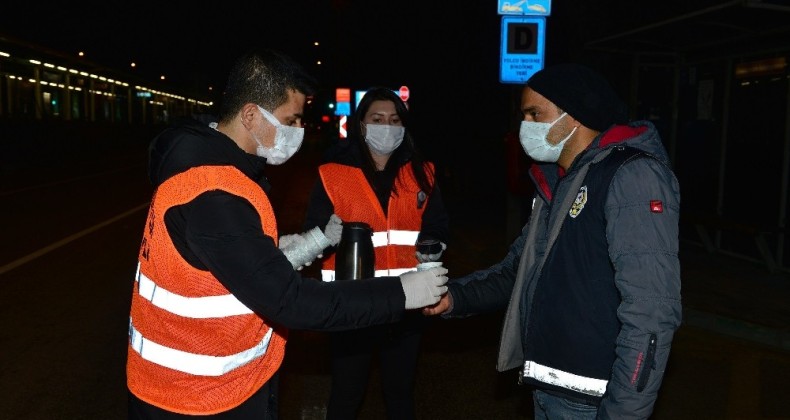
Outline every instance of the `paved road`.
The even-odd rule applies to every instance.
[[[118,145],[87,154],[79,150],[64,150],[62,158],[5,167],[1,186],[3,231],[0,276],[0,419],[125,419],[125,381],[124,370],[129,297],[149,188],[145,176],[145,144],[112,137]],[[678,331],[654,419],[771,419],[790,418],[785,400],[790,396],[790,351],[780,345],[787,330],[787,310],[780,306],[790,296],[780,279],[773,282],[754,267],[729,260],[704,261],[690,246],[684,266],[692,269],[684,282],[686,312],[698,316]],[[424,339],[418,372],[417,397],[420,419],[530,419],[532,407],[526,389],[515,385],[515,372],[497,373],[494,368],[501,314],[497,313],[460,320],[434,319]],[[470,188],[464,196],[451,186],[446,190],[453,223],[452,241],[445,261],[454,277],[498,261],[505,249],[504,197],[500,188]],[[326,336],[320,333],[293,331],[282,371],[281,413],[284,420],[320,419],[328,389]],[[292,162],[271,170],[272,196],[283,233],[296,231],[304,214],[307,190],[315,179],[314,166],[322,144],[309,141]],[[382,419],[382,404],[375,372],[360,419]],[[715,288],[714,300],[706,297],[716,277],[728,281]],[[750,306],[737,299],[739,288],[752,298]],[[775,325],[766,325],[764,312],[778,320]],[[726,278],[715,272],[724,267],[730,275]],[[754,299],[766,303],[761,309]]]

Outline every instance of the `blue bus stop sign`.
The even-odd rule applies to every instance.
[[[544,16],[502,16],[501,38],[500,83],[506,83],[523,84],[536,72],[544,67],[545,45],[545,31],[546,21]]]

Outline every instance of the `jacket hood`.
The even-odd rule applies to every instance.
[[[185,171],[193,167],[207,165],[226,165],[235,166],[248,176],[257,180],[262,177],[266,159],[244,152],[232,139],[207,125],[216,119],[204,116],[189,118],[183,118],[175,121],[154,138],[149,148],[149,160],[148,173],[149,179],[155,187],[174,175]]]
[[[651,121],[637,121],[624,125],[614,125],[595,139],[588,148],[588,150],[602,150],[613,146],[622,144],[639,149],[651,155],[665,164],[669,164],[669,157],[657,130]]]
[[[596,137],[586,150],[579,154],[569,168],[570,172],[591,162],[602,154],[619,145],[626,145],[643,151],[669,166],[669,156],[663,144],[656,128],[650,121],[642,120],[623,125],[614,125]],[[530,174],[539,189],[550,201],[551,197],[551,190],[560,176],[564,176],[564,172],[558,164],[537,162],[530,169]]]

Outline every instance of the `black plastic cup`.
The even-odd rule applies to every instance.
[[[442,251],[441,242],[437,240],[431,239],[421,240],[416,243],[416,250],[422,254],[427,255],[432,254],[436,254]]]

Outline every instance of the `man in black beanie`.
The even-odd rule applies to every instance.
[[[679,186],[656,128],[648,121],[626,122],[626,108],[607,81],[593,69],[577,64],[562,64],[540,70],[528,80],[522,92],[521,107],[523,115],[519,137],[525,152],[538,162],[529,171],[536,188],[530,219],[501,262],[448,283],[449,291],[437,305],[422,310],[426,315],[463,316],[506,308],[497,367],[499,371],[520,368],[520,381],[532,390],[536,418],[613,419],[649,418],[660,388],[674,333],[681,323],[680,272],[678,256]]]

